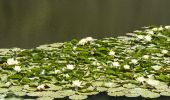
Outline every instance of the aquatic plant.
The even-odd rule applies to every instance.
[[[127,33],[126,36],[112,37],[100,39],[93,39],[92,37],[88,37],[81,40],[74,39],[68,42],[61,43],[57,43],[42,45],[38,47],[31,49],[22,49],[18,48],[4,49],[0,49],[0,98],[6,98],[12,95],[16,99],[20,99],[17,97],[22,97],[27,96],[34,97],[40,100],[51,100],[55,98],[63,98],[68,96],[71,99],[86,99],[89,95],[93,95],[97,94],[101,92],[106,92],[110,96],[117,96],[136,97],[141,96],[145,98],[156,98],[162,95],[165,96],[170,96],[170,26],[164,26],[154,27],[150,26],[145,28],[141,30],[137,30],[132,33]]]

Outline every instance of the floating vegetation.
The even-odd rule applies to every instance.
[[[161,26],[159,27],[146,27],[142,30],[138,30],[133,32],[134,33],[129,33],[125,36],[120,36],[116,38],[110,37],[111,38],[95,39],[91,38],[93,37],[88,37],[81,40],[77,40],[75,39],[69,42],[48,44],[44,45],[31,49],[22,49],[18,48],[4,49],[0,49],[0,99],[10,99],[9,96],[13,97],[12,100],[21,98],[25,96],[37,98],[39,100],[52,100],[56,98],[62,98],[69,97],[69,99],[86,99],[90,95],[95,95],[101,92],[106,92],[110,96],[117,96],[136,97],[141,96],[145,98],[156,98],[161,96],[170,96],[170,26]]]

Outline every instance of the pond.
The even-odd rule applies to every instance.
[[[72,1],[56,0],[47,1],[37,0],[36,1],[32,0],[27,1],[19,0],[12,1],[2,0],[0,4],[0,78],[0,98],[6,95],[11,98],[5,98],[14,100],[15,99],[10,97],[21,97],[16,99],[52,99],[58,96],[57,100],[61,97],[67,100],[76,98],[81,99],[86,98],[89,100],[110,100],[114,99],[121,100],[142,100],[145,98],[154,98],[157,100],[168,100],[170,93],[169,87],[170,83],[170,75],[168,74],[170,70],[169,65],[170,48],[168,27],[160,25],[170,25],[170,11],[169,0],[152,0],[148,1],[124,0],[107,0],[103,1],[97,0],[87,0],[83,1],[77,0]],[[143,29],[144,26],[150,26]],[[52,95],[55,91],[57,94]]]

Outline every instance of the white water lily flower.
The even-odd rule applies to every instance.
[[[77,48],[77,46],[75,46],[74,45],[73,50],[76,50]]]
[[[21,66],[15,66],[14,69],[16,72],[20,72],[21,70]]]
[[[54,70],[54,73],[57,74],[61,73],[61,71],[59,70]]]
[[[119,62],[112,62],[112,64],[115,68],[116,67],[120,66]]]
[[[158,86],[160,82],[156,80],[152,79],[148,79],[146,80],[147,84],[148,84],[152,86]]]
[[[78,45],[84,45],[89,42],[94,42],[92,41],[96,40],[91,37],[87,37],[82,39],[78,42]]]
[[[163,54],[167,54],[168,52],[168,50],[162,50],[161,53]]]
[[[142,35],[137,35],[138,40],[139,39],[143,39],[145,37]]]
[[[145,81],[146,79],[143,77],[139,77],[136,79],[138,82],[142,82],[141,83]]]
[[[21,49],[19,48],[14,47],[16,48],[12,48],[12,51],[21,51]]]
[[[123,69],[130,69],[130,67],[131,66],[127,65],[122,66],[125,68]]]
[[[149,55],[143,55],[143,57],[141,58],[148,59],[149,57]]]
[[[152,31],[158,31],[158,28],[152,28]]]
[[[158,30],[161,31],[163,30],[163,27],[159,27]]]
[[[36,87],[38,88],[36,89],[40,90],[44,90],[45,89],[45,85],[43,84]]]
[[[90,86],[86,89],[91,91],[95,89],[95,87],[91,86]]]
[[[35,80],[37,78],[35,77],[32,77],[28,79],[32,80]]]
[[[131,63],[136,64],[138,63],[138,60],[137,59],[133,59],[132,58]]]
[[[150,74],[152,75],[148,75],[146,76],[150,79],[155,79],[154,74]]]
[[[170,29],[170,26],[165,26],[166,29]]]
[[[15,65],[19,63],[18,61],[13,58],[9,58],[8,60],[7,58],[7,64],[10,65]]]
[[[149,35],[147,35],[144,37],[146,41],[151,41],[152,39],[153,38]]]
[[[113,83],[112,82],[108,82],[104,84],[106,87],[112,87],[113,85]]]
[[[115,54],[115,52],[111,50],[109,53],[110,56],[114,56]]]
[[[155,33],[151,30],[147,30],[146,33],[149,33],[147,34],[151,35]]]
[[[41,73],[43,76],[45,74],[45,70],[42,70]]]
[[[140,30],[136,30],[133,32],[138,33],[143,32]]]
[[[97,69],[99,69],[104,68],[102,66],[98,66]]]
[[[150,66],[155,70],[159,70],[163,67],[156,65],[154,66]]]
[[[92,65],[98,66],[102,65],[97,61],[94,61],[93,60]]]
[[[73,70],[74,69],[74,65],[68,64],[67,67],[67,69]]]
[[[78,80],[76,80],[72,82],[72,86],[77,87],[81,87],[81,84],[82,82]]]
[[[70,77],[68,74],[63,74],[63,76],[67,78]]]

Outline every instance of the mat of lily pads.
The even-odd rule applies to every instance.
[[[124,36],[104,38],[102,39],[95,39],[91,37],[84,38],[80,40],[74,39],[68,42],[61,43],[57,43],[42,45],[38,47],[31,49],[9,48],[11,49],[0,49],[0,99],[4,99],[10,97],[15,97],[15,99],[19,99],[26,96],[29,97],[34,97],[39,100],[51,100],[57,98],[62,98],[67,97],[70,99],[86,99],[90,95],[95,95],[101,92],[106,92],[110,96],[117,96],[136,97],[140,96],[146,98],[156,98],[162,96],[170,96],[170,26],[163,26],[155,27],[149,26],[151,27],[145,27],[140,30],[137,30],[131,33],[128,33]]]

